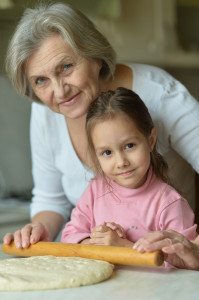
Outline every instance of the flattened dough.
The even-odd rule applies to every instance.
[[[44,256],[33,256],[35,257],[21,258],[13,258],[2,260],[0,262],[0,291],[16,291],[39,290],[43,290],[63,288],[76,287],[83,285],[88,285],[100,282],[110,277],[112,274],[114,266],[109,263],[104,261],[88,259],[76,257],[66,257]]]

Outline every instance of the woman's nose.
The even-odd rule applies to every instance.
[[[54,80],[53,83],[53,90],[55,98],[59,99],[63,99],[66,95],[67,91],[67,85],[65,84],[64,83],[62,80]]]

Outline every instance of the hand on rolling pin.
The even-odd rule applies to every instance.
[[[27,224],[25,226],[18,230],[13,233],[8,233],[4,236],[3,240],[4,244],[10,244],[13,240],[17,248],[27,248],[32,244],[36,243],[39,241],[50,241],[49,236],[49,234],[47,230],[43,224],[38,222]]]
[[[100,230],[101,226],[107,226],[108,227],[116,232],[120,238],[126,238],[126,236],[125,231],[121,225],[117,224],[114,222],[104,222],[104,224],[100,226],[99,226],[95,228],[99,228],[96,230]],[[90,244],[90,238],[87,238],[83,240],[80,242],[83,244]],[[102,227],[104,228],[106,227]]]
[[[188,269],[199,270],[199,245],[192,242],[187,239],[181,234],[173,230],[166,230],[162,231],[158,231],[152,232],[140,239],[134,244],[133,248],[141,252],[150,252],[158,250],[162,250],[165,255],[165,261],[176,267]]]
[[[106,223],[104,224],[94,228],[93,229],[90,236],[90,240],[89,242],[90,244],[101,245],[113,246],[128,247],[132,247],[133,245],[133,243],[125,238],[120,237],[117,232],[118,231],[111,229],[108,225],[107,227]],[[116,227],[118,228],[115,223],[114,223]],[[121,231],[119,231],[120,233],[121,236]]]
[[[126,234],[125,231],[122,226],[113,222],[105,222],[104,225],[105,225],[111,229],[115,231],[117,232],[115,233],[117,233],[119,237],[124,238],[126,238]]]

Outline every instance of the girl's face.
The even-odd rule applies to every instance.
[[[100,122],[95,125],[92,131],[92,139],[98,160],[102,170],[105,175],[120,185],[129,188],[138,188],[144,184],[150,164],[150,154],[156,142],[156,131],[153,129],[149,138],[146,138],[137,128],[134,122],[126,116],[122,114],[119,114],[112,119],[108,119]]]
[[[27,77],[34,92],[39,99],[51,109],[56,112],[63,114],[65,117],[74,119],[75,118],[81,117],[86,114],[89,105],[97,96],[99,92],[99,74],[101,67],[101,62],[96,60],[82,58],[81,56],[77,55],[65,41],[57,34],[46,39],[36,51],[32,55],[27,62],[26,69]]]

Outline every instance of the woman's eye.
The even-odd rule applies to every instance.
[[[125,145],[125,149],[130,149],[134,147],[136,145],[132,143],[129,143]]]
[[[107,150],[103,151],[101,155],[104,156],[110,156],[111,155],[111,151],[110,150]]]
[[[68,71],[68,69],[72,67],[72,66],[71,62],[70,64],[65,64],[63,65],[63,69],[64,71]]]
[[[36,79],[35,82],[36,85],[40,85],[44,84],[45,80],[45,78],[44,77],[40,77]]]

